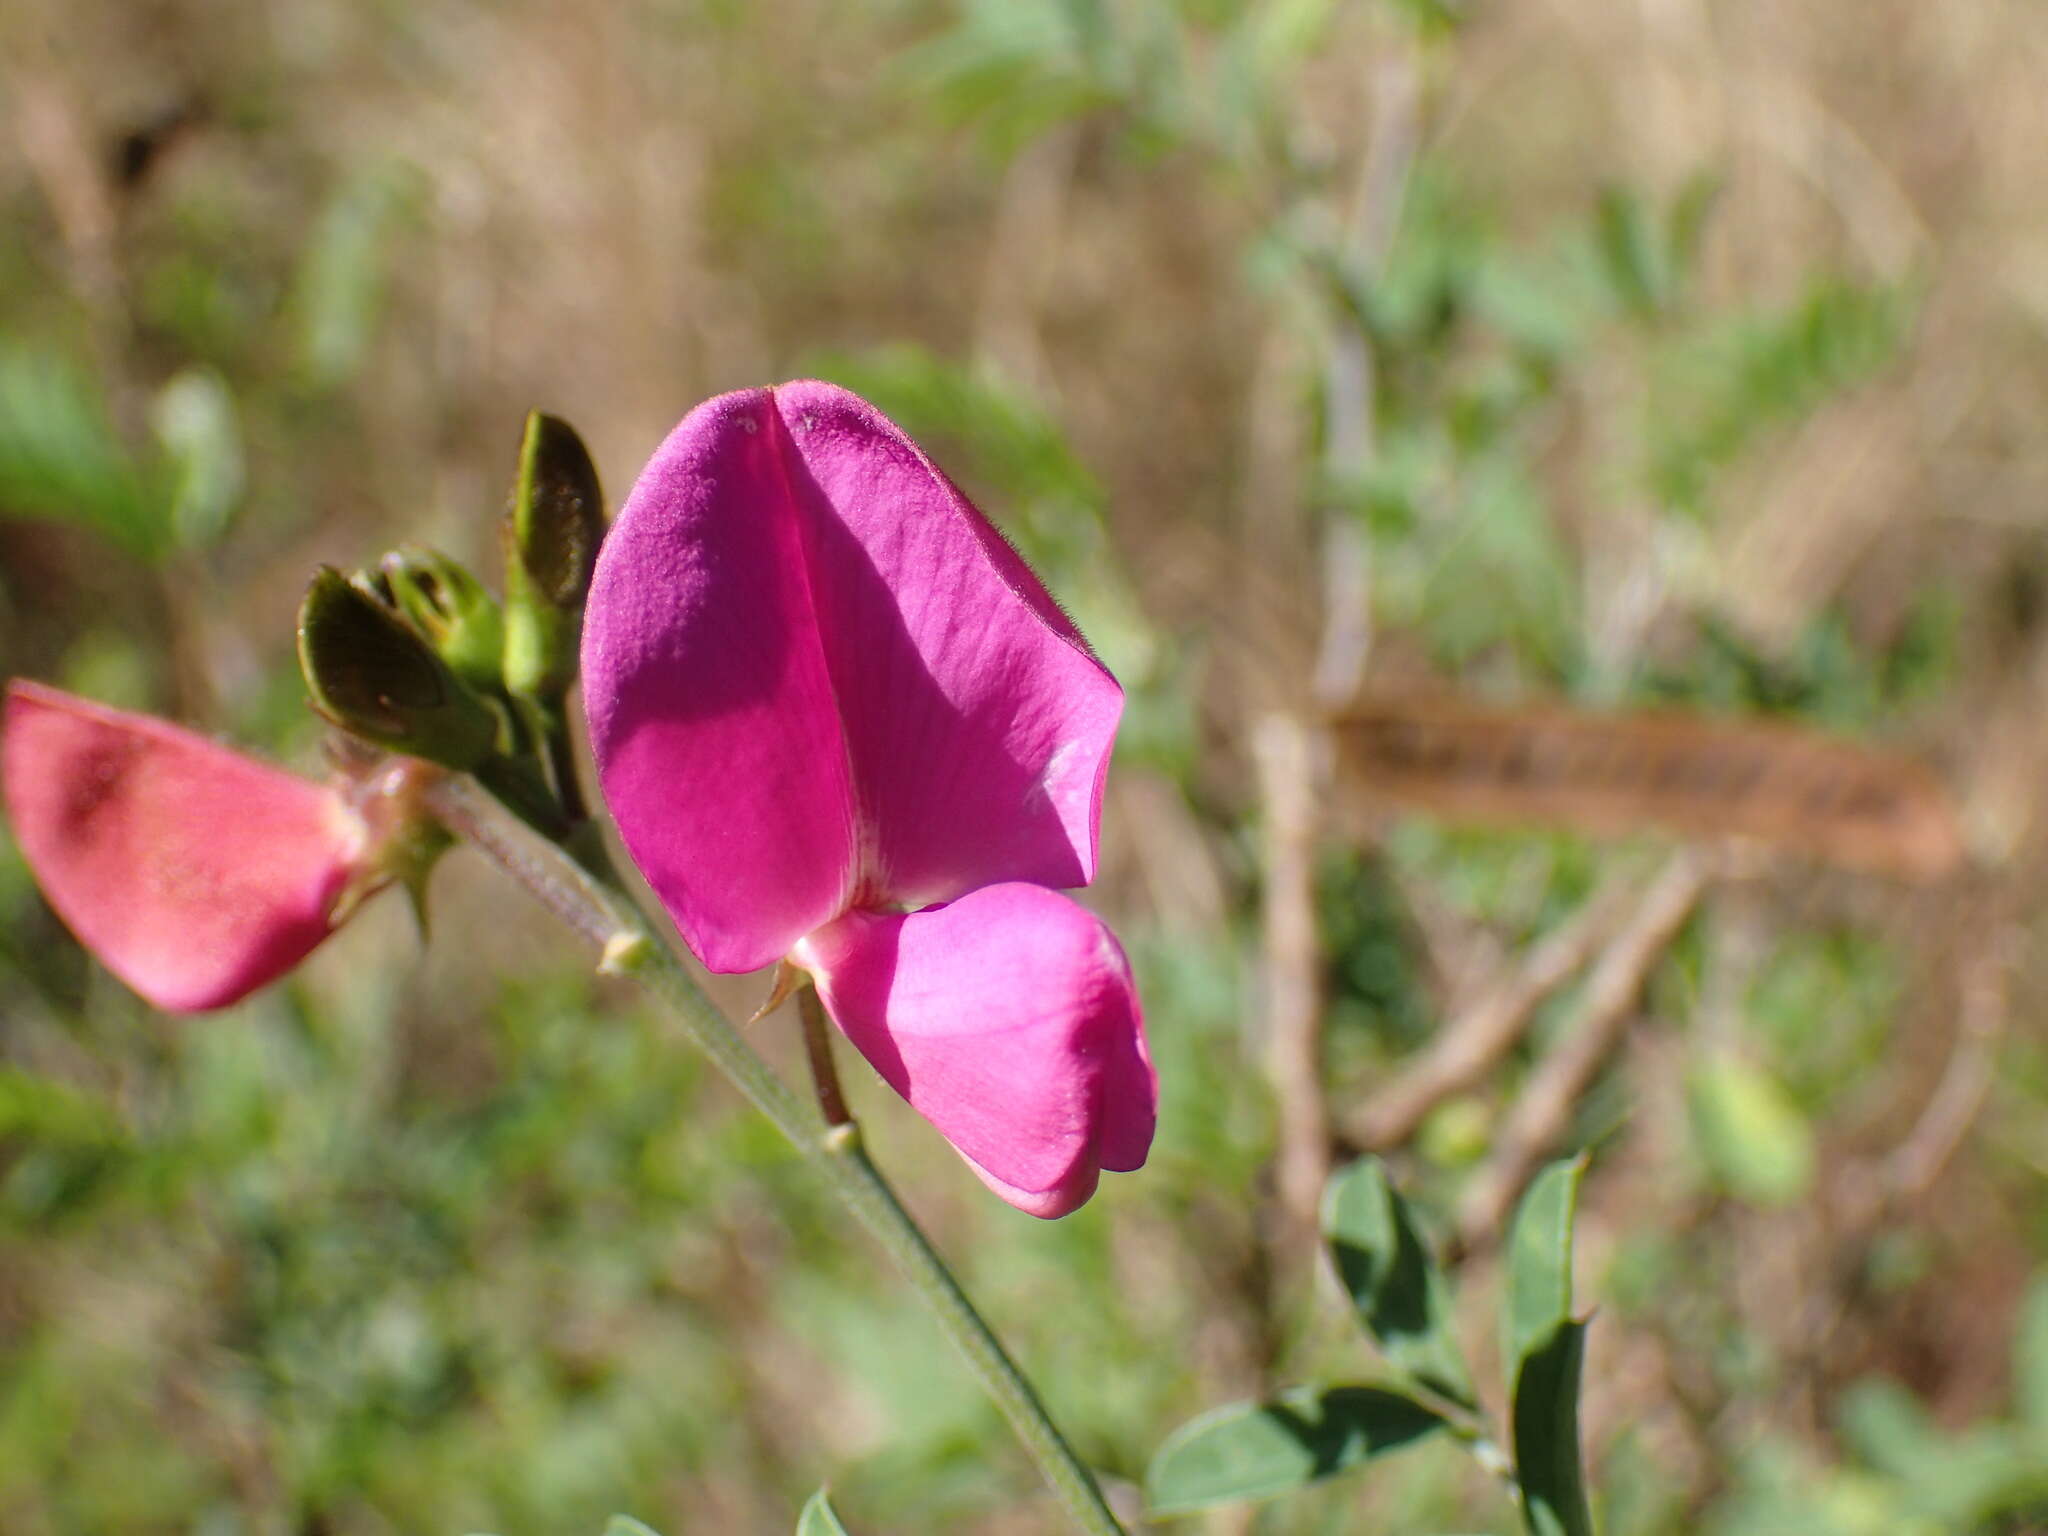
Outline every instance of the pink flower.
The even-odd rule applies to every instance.
[[[1128,961],[1104,923],[1051,888],[1086,884],[1094,875],[1101,795],[1123,693],[1022,560],[904,433],[865,402],[833,385],[809,381],[721,396],[693,410],[653,456],[602,546],[586,619],[582,675],[601,787],[629,851],[698,957],[714,972],[747,972],[785,957],[811,972],[830,1015],[869,1061],[1014,1206],[1040,1216],[1064,1215],[1092,1195],[1100,1171],[1141,1167],[1153,1132],[1156,1090]]]
[[[231,1004],[289,971],[331,932],[346,901],[372,874],[372,837],[365,819],[342,793],[296,777],[161,720],[116,710],[29,681],[8,684],[0,758],[7,811],[19,848],[55,910],[111,971],[152,1004],[169,1012],[199,1012]]]

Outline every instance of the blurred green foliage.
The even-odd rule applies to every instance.
[[[1361,534],[1380,650],[1461,688],[1762,713],[1873,735],[1950,729],[1965,761],[2039,614],[2029,290],[1966,311],[1938,250],[1871,260],[1857,166],[1880,159],[1931,209],[1977,142],[2033,144],[1938,68],[1939,134],[1905,112],[1892,146],[1857,37],[1904,38],[1861,13],[1832,28],[1842,59],[1780,51],[1873,146],[1827,137],[1815,195],[1850,235],[1770,229],[1749,140],[1706,136],[1654,175],[1632,158],[1648,73],[1605,15],[1418,0],[906,0],[867,12],[649,0],[563,25],[537,6],[350,7],[296,0],[275,13],[167,4],[130,38],[51,26],[109,143],[150,87],[196,90],[211,114],[116,206],[114,298],[94,288],[36,173],[0,185],[18,241],[0,246],[0,661],[17,670],[304,756],[316,733],[288,664],[290,604],[307,568],[415,538],[486,555],[522,413],[561,408],[591,435],[614,489],[680,408],[711,390],[812,371],[866,393],[922,441],[1031,559],[1130,692],[1118,769],[1184,818],[1104,883],[1142,982],[1166,1100],[1151,1166],[1050,1227],[993,1206],[913,1117],[860,1081],[874,1140],[1092,1461],[1129,1484],[1174,1424],[1278,1380],[1322,1380],[1357,1348],[1333,1293],[1276,1295],[1268,1255],[1276,1109],[1259,1081],[1256,813],[1240,767],[1247,720],[1280,684],[1218,682],[1248,643],[1167,581],[1225,549],[1211,605],[1256,586],[1271,529],[1233,545],[1244,427],[1269,386],[1296,425],[1290,486],[1245,495]],[[423,961],[399,923],[342,937],[332,967],[213,1021],[151,1020],[73,948],[0,835],[0,1519],[7,1532],[576,1532],[630,1507],[661,1530],[785,1530],[826,1479],[855,1531],[1040,1530],[1034,1483],[963,1371],[789,1160],[631,1001],[547,958],[499,978],[498,893],[455,906]],[[2036,1279],[2006,1360],[2002,1301],[2048,1254],[2038,1195],[2048,1068],[2036,1041],[2009,1043],[1960,1196],[1826,1257],[1830,1288],[1759,1307],[1753,1289],[1848,1160],[1903,1133],[1948,1042],[1929,982],[1946,922],[1819,882],[1767,900],[1745,969],[1699,924],[1650,980],[1645,1015],[1674,1088],[1610,1073],[1575,1111],[1569,1148],[1600,1142],[1577,1300],[1604,1309],[1583,1361],[1596,1500],[1609,1532],[2021,1533],[2048,1521],[2048,1294]],[[1318,850],[1331,1103],[1355,1102],[1446,1022],[1450,959],[1525,948],[1640,849],[1399,821],[1371,845]],[[1906,377],[1914,414],[1864,422],[1861,441],[1925,440],[1926,498],[2007,521],[2010,545],[1958,524],[1858,533],[1839,577],[1755,623],[1733,554],[1784,467]],[[1438,1435],[1263,1514],[1260,1533],[1508,1528],[1496,1488]],[[1425,1229],[1449,1207],[1572,997],[1560,996],[1500,1075],[1438,1108],[1398,1169]],[[1003,256],[1057,259],[1030,311],[1043,368],[987,340],[1015,278],[973,274],[1054,143],[1064,190]],[[1382,69],[1407,69],[1423,116],[1384,231],[1362,239],[1355,188]],[[1343,455],[1338,362],[1370,360],[1365,454]],[[1865,1320],[1811,1355],[1769,1324],[1795,1304]],[[1850,480],[1850,512],[1794,498],[1801,530],[1853,523],[1870,484]],[[2028,261],[1977,252],[1960,282],[1993,292]],[[1188,845],[1221,894],[1192,932]],[[1378,1444],[1339,1414],[1330,1454],[1350,1465]],[[1532,113],[1523,61],[1553,59]]]

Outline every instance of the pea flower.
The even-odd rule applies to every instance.
[[[937,1128],[1001,1197],[1034,1216],[1062,1216],[1090,1198],[1101,1171],[1140,1168],[1153,1135],[1157,1091],[1130,966],[1101,919],[1052,888],[1085,885],[1095,875],[1101,796],[1123,692],[1021,558],[903,432],[862,399],[830,384],[808,381],[723,395],[689,413],[647,465],[601,548],[585,621],[582,673],[600,786],[628,851],[696,955],[713,972],[744,973],[783,959],[811,973],[828,1014],[883,1078]]]
[[[112,708],[33,682],[14,680],[7,688],[0,780],[14,837],[54,909],[112,972],[150,1003],[170,1013],[200,1012],[229,1005],[288,972],[330,934],[358,899],[401,873],[391,858],[408,837],[392,837],[407,769],[395,764],[360,786],[330,787],[305,780],[165,721]]]

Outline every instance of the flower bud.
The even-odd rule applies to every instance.
[[[581,615],[604,530],[602,496],[595,468],[581,439],[567,423],[535,411],[528,418],[516,480],[504,528],[507,548],[504,679],[512,693],[553,700],[566,693],[575,676],[580,640]]]
[[[382,557],[376,579],[380,597],[388,590],[388,600],[466,684],[486,694],[501,689],[504,631],[502,611],[495,599],[462,564],[436,550],[408,544]]]
[[[486,701],[459,678],[426,641],[374,595],[329,566],[316,573],[299,610],[298,645],[302,671],[316,709],[339,726],[376,745],[463,771],[476,769],[495,752],[501,718]]]

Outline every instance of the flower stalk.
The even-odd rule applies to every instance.
[[[813,986],[803,985],[798,990],[798,1005],[807,1057],[821,1114],[829,1128],[852,1125],[853,1117],[845,1102],[831,1047],[829,1027],[822,1004]]]
[[[834,1075],[819,1077],[821,1114],[813,1111],[759,1056],[705,994],[636,902],[503,810],[473,780],[451,775],[427,791],[428,808],[451,831],[468,840],[602,953],[605,971],[633,977],[662,1004],[691,1041],[780,1132],[885,1249],[998,1406],[1077,1529],[1091,1536],[1126,1536],[1096,1482],[1051,1419],[1039,1397],[865,1150],[858,1126],[846,1109]],[[814,1072],[822,1050],[827,1074],[832,1068],[816,993],[806,986],[800,1000]]]

